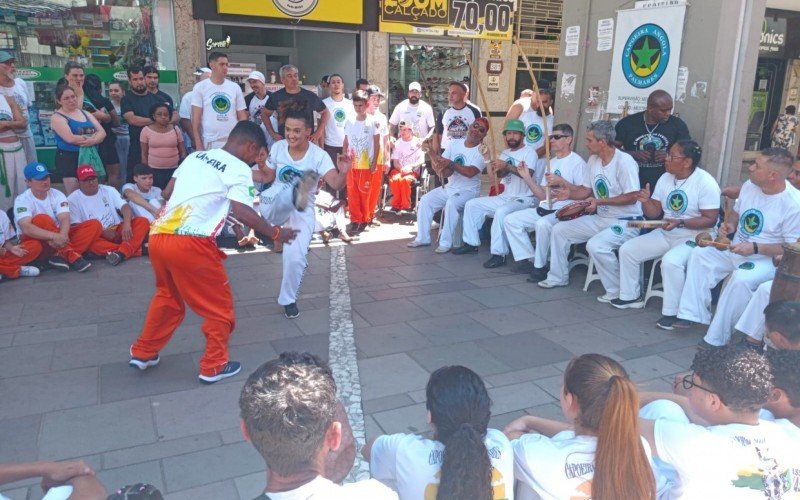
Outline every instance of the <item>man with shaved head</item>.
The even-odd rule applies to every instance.
[[[639,166],[640,186],[645,187],[648,182],[653,187],[665,170],[666,153],[673,144],[679,140],[691,138],[685,122],[672,114],[673,106],[673,100],[668,92],[661,90],[656,90],[649,95],[646,110],[632,114],[620,120],[616,125],[616,135],[617,145],[627,152],[635,159]]]

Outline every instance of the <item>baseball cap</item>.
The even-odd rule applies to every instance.
[[[484,117],[480,117],[476,119],[475,120],[473,123],[478,123],[478,122],[482,123],[487,131],[489,130],[490,125],[488,119]]]
[[[414,90],[422,92],[421,91],[422,89],[420,83],[415,81],[415,82],[410,83],[408,89],[410,91],[414,91]]]
[[[368,96],[377,95],[381,97],[385,97],[385,94],[382,93],[380,87],[376,85],[369,85],[368,89],[367,87],[367,92]]]
[[[211,73],[211,72],[210,68],[204,67],[200,68],[197,68],[193,74],[195,76],[199,76],[206,73]]]
[[[24,167],[24,175],[25,179],[30,180],[40,180],[50,175],[48,168],[42,163],[38,162],[33,162]]]
[[[257,80],[263,83],[265,83],[265,78],[264,74],[259,71],[253,71],[248,75],[247,80]]]
[[[518,132],[525,134],[525,128],[524,124],[521,120],[515,119],[511,119],[506,122],[504,127],[503,132],[511,131]]]
[[[0,51],[0,63],[4,63],[9,61],[11,60],[15,60],[16,58],[14,55],[7,51]]]
[[[96,178],[98,176],[95,170],[91,165],[87,164],[82,164],[77,167],[77,171],[76,176],[79,181],[83,181],[92,178]]]

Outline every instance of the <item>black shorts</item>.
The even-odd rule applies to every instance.
[[[178,169],[177,168],[153,168],[153,185],[161,189],[164,190],[171,179],[174,173]],[[132,168],[128,170],[132,172]]]
[[[79,155],[79,151],[69,151],[57,149],[55,160],[56,171],[60,174],[62,178],[77,178],[77,171]]]
[[[115,136],[113,140],[106,139],[98,145],[98,151],[101,159],[104,165],[113,165],[121,163],[119,157],[116,147],[116,140]]]

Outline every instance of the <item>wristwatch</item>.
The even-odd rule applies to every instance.
[[[680,228],[684,228],[685,226],[685,220],[681,219],[679,222],[677,227]]]

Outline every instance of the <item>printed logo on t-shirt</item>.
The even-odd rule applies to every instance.
[[[669,142],[665,135],[658,133],[653,133],[651,134],[645,134],[638,137],[634,140],[634,145],[637,151],[648,151],[650,152],[659,151],[667,148]]]
[[[492,497],[493,500],[504,500],[508,498],[506,491],[506,485],[502,473],[493,467],[491,470],[491,475]],[[438,494],[439,482],[431,482],[426,485],[424,492],[424,496],[423,500],[437,500]],[[435,480],[439,481],[441,478],[441,469],[434,474]]]
[[[286,165],[279,170],[277,177],[281,182],[288,183],[292,182],[296,178],[303,177],[303,172],[295,166],[290,165]]]
[[[678,189],[673,191],[668,195],[667,200],[667,204],[670,210],[675,214],[683,214],[686,210],[688,206],[688,197],[683,190]]]
[[[609,185],[608,180],[604,175],[599,175],[595,178],[594,185],[594,190],[595,196],[599,199],[604,199],[609,197]]]
[[[231,102],[230,98],[227,94],[219,92],[212,95],[211,101],[212,109],[220,115],[226,115],[231,109]]]
[[[342,123],[344,122],[346,118],[346,114],[344,110],[341,108],[336,108],[333,113],[333,117],[337,124]]]
[[[465,158],[463,155],[459,154],[454,158],[453,162],[460,166],[464,166],[466,162]]]
[[[592,479],[595,468],[594,454],[582,453],[571,453],[566,458],[564,466],[564,474],[566,480],[583,479],[581,483],[577,485],[575,489],[570,496],[571,499],[587,499],[591,498],[591,493]]]
[[[614,234],[618,236],[623,234],[623,228],[619,225],[613,225],[612,227],[611,225],[611,230]]]
[[[447,134],[450,139],[465,139],[467,135],[468,129],[468,125],[464,119],[460,116],[456,116],[448,125],[447,130],[448,134]]]
[[[553,174],[558,176],[562,176],[561,171],[558,169],[556,169],[553,173]]]
[[[539,142],[543,135],[542,128],[537,124],[532,124],[527,128],[526,133],[526,140],[529,144],[533,144]]]
[[[23,213],[27,212],[27,207],[23,207],[21,206],[17,208],[17,213]]]
[[[756,209],[750,209],[745,211],[740,218],[740,229],[745,236],[756,236],[760,234],[764,225],[764,221],[762,212]]]
[[[0,121],[12,121],[13,117],[9,114],[4,112],[0,112]]]

